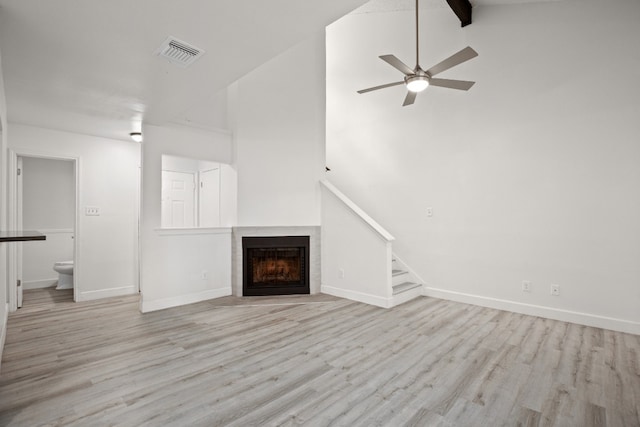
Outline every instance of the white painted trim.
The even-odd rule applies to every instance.
[[[223,288],[210,290],[201,292],[156,300],[149,301],[145,301],[143,294],[140,304],[140,311],[144,313],[190,304],[231,295],[231,286]]]
[[[636,322],[615,318],[586,313],[528,304],[506,300],[480,296],[424,286],[424,293],[425,296],[449,300],[528,315],[541,317],[556,320],[611,330],[633,334],[640,335],[640,322]]]
[[[22,284],[23,290],[34,289],[39,289],[53,287],[59,279],[57,278],[51,278],[49,279],[44,279],[29,281],[23,281]]]
[[[8,208],[9,215],[8,220],[9,229],[18,229],[17,207],[18,193],[16,173],[18,157],[27,157],[57,160],[73,161],[74,167],[75,202],[74,233],[74,301],[81,301],[79,286],[80,288],[82,258],[79,247],[79,243],[81,234],[80,223],[81,190],[82,158],[73,154],[61,153],[52,153],[45,150],[37,150],[8,147],[8,171],[9,175]],[[8,252],[8,269],[9,307],[12,312],[17,310],[19,300],[17,285],[18,276],[22,275],[20,260],[18,256],[16,245],[10,245]]]
[[[354,291],[334,287],[326,285],[321,285],[321,293],[339,297],[383,308],[390,308],[393,302],[391,298],[386,298]]]
[[[132,285],[132,286],[119,287],[113,288],[90,291],[86,291],[80,292],[76,299],[77,302],[83,301],[87,301],[105,298],[121,296],[133,294],[137,293],[136,287]]]
[[[305,230],[311,229],[315,230],[321,228],[321,224],[311,225],[268,225],[264,226],[260,225],[236,226],[230,227],[235,231],[242,232],[245,236],[249,233],[265,233],[261,235],[268,237],[270,236],[289,235],[309,235]]]
[[[351,200],[328,181],[323,179],[319,182],[324,187],[347,207],[366,223],[384,239],[390,242],[396,239],[391,234],[372,218]]]
[[[1,367],[2,355],[5,343],[6,338],[6,334],[8,322],[9,304],[7,303],[5,304],[4,317],[0,326],[0,373],[1,371]]]
[[[41,233],[46,235],[53,234],[65,234],[74,233],[74,229],[38,229],[37,231]]]
[[[216,227],[214,228],[159,228],[155,229],[159,236],[167,236],[190,235],[204,235],[227,234],[231,234],[233,228],[229,227]]]

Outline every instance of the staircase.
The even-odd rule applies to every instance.
[[[393,307],[423,295],[423,282],[408,265],[393,253],[392,243],[395,239],[391,234],[327,180],[320,181],[322,194],[322,277],[321,292],[328,294],[385,308]]]
[[[418,277],[394,254],[392,258],[392,302],[391,306],[393,307],[423,295],[423,287]]]

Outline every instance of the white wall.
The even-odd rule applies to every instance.
[[[477,81],[469,93],[432,87],[418,96],[415,106],[400,107],[406,91],[401,86],[359,96],[356,90],[401,79],[401,74],[376,57],[391,52],[413,67],[412,12],[348,16],[329,27],[327,34],[327,155],[330,180],[397,237],[393,250],[427,281],[429,294],[478,304],[640,333],[640,203],[639,86],[640,58],[638,53],[640,2],[623,0],[605,3],[590,0],[579,2],[555,2],[475,7],[473,24],[462,29],[449,9],[430,9],[422,13],[421,62],[425,69],[469,44],[479,52],[479,57],[437,76]],[[521,281],[532,281],[532,293],[522,293]],[[561,296],[550,296],[552,282],[561,286]],[[426,207],[433,207],[434,217],[426,217]]]
[[[45,241],[22,243],[23,262],[22,281],[24,289],[47,287],[56,283],[58,276],[53,267],[54,262],[73,260],[75,211],[75,182],[74,165],[72,161],[26,157],[22,159],[23,215],[23,229],[28,230],[37,230],[48,236]]]
[[[322,292],[386,308],[392,307],[391,265],[393,237],[368,218],[359,215],[359,208],[341,194],[336,192],[330,185],[321,187],[322,197]]]
[[[238,81],[231,91],[233,110],[229,115],[234,132],[238,178],[238,226],[304,226],[320,224],[319,181],[324,175],[325,103],[325,44],[323,33],[308,39],[254,70]]]
[[[144,127],[143,158],[143,195],[141,241],[141,311],[146,312],[204,300],[231,294],[231,226],[235,219],[229,212],[235,212],[236,173],[229,165],[232,161],[232,147],[231,136],[228,132],[200,130],[177,126],[167,127],[148,125]],[[211,229],[161,230],[161,184],[162,154],[223,163],[224,175],[220,178],[225,191],[225,198],[221,198],[221,211],[225,212],[225,227]]]
[[[87,300],[136,292],[138,288],[138,246],[137,242],[138,228],[140,144],[58,131],[11,123],[10,149],[20,154],[28,156],[45,156],[61,158],[76,158],[79,165],[79,210],[77,214],[76,240],[77,250],[74,269],[74,279],[76,283],[76,300]],[[99,207],[101,211],[100,216],[84,216],[86,206]]]
[[[1,51],[0,53],[0,230],[7,230],[7,212],[6,208],[7,204],[6,172],[7,168],[7,118],[6,101],[2,68]],[[5,340],[8,311],[7,261],[7,244],[0,244],[0,365],[2,358],[2,352]]]

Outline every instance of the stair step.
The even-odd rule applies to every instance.
[[[397,269],[393,269],[392,272],[392,276],[397,276],[408,273],[408,271],[404,270]]]
[[[396,295],[410,290],[421,286],[421,284],[410,282],[404,282],[392,287],[393,288],[393,295]]]

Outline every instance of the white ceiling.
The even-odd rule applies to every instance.
[[[129,132],[139,129],[141,122],[157,124],[177,123],[208,128],[224,126],[225,88],[251,70],[361,5],[366,0],[214,0],[0,0],[0,46],[9,120],[29,124],[125,140]],[[205,50],[206,54],[189,68],[180,68],[153,54],[169,34]]]
[[[119,139],[127,139],[129,132],[139,130],[142,122],[159,125],[174,123],[205,128],[226,128],[226,88],[248,72],[358,7],[356,13],[384,12],[414,9],[414,0],[346,0],[88,0],[0,0],[0,48],[10,121]],[[168,36],[174,36],[205,50],[206,54],[189,68],[180,68],[153,54]],[[558,0],[471,0],[473,6]],[[446,0],[422,0],[421,8],[448,7]]]
[[[371,0],[354,11],[353,13],[370,13],[415,10],[415,0]],[[532,3],[563,1],[561,0],[469,0],[473,7],[494,5]],[[450,7],[445,0],[420,0],[419,5],[420,9],[428,9]]]

